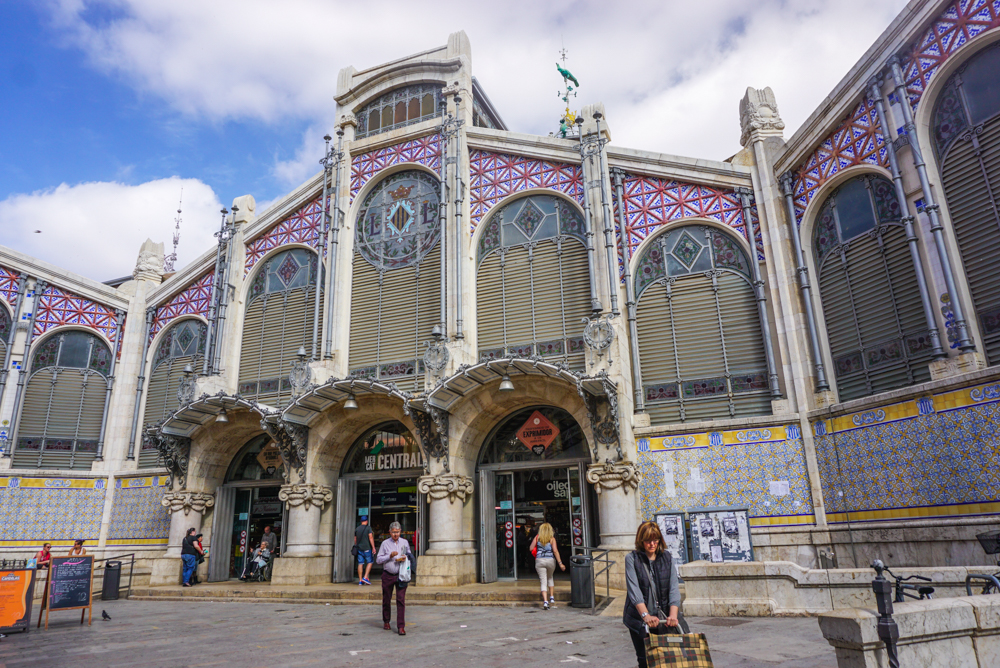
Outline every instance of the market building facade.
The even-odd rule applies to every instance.
[[[640,520],[695,509],[741,508],[756,559],[792,561],[808,567],[862,564],[887,544],[913,566],[982,563],[973,535],[996,520],[1000,437],[1000,286],[993,268],[1000,257],[1000,46],[1000,1],[911,2],[804,125],[787,140],[773,92],[749,88],[739,107],[743,149],[722,163],[617,147],[602,104],[585,105],[570,131],[546,137],[510,132],[473,74],[471,47],[464,33],[453,33],[445,46],[367,70],[342,69],[335,98],[340,113],[320,173],[259,214],[252,195],[237,198],[221,222],[218,245],[178,272],[164,273],[162,244],[145,243],[131,279],[100,284],[0,246],[0,442],[0,501],[4,554],[85,537],[106,554],[128,549],[147,555],[153,585],[178,582],[180,540],[189,526],[201,529],[211,547],[206,577],[221,581],[239,574],[247,545],[272,525],[281,539],[272,581],[299,584],[350,580],[352,535],[359,516],[369,515],[377,534],[395,520],[420,553],[419,577],[426,583],[451,586],[524,574],[527,530],[549,520],[569,546],[628,550]]]

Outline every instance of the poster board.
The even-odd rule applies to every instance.
[[[0,633],[8,634],[15,631],[28,632],[30,625],[30,620],[36,573],[32,567],[22,569],[0,570]]]
[[[50,612],[81,609],[81,625],[89,609],[90,615],[90,623],[92,623],[92,608],[94,561],[94,556],[86,555],[82,556],[52,556],[43,602],[43,607],[39,616],[39,626],[41,622],[41,613],[44,609],[47,630]]]
[[[714,508],[693,508],[688,510],[690,525],[692,552],[693,558],[717,563],[746,562],[753,561],[753,549],[750,531],[748,507],[716,507]]]
[[[674,564],[679,566],[688,562],[687,536],[685,526],[684,513],[657,513],[653,517],[663,536],[666,549],[670,552]]]

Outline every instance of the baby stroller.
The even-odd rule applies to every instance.
[[[264,558],[249,556],[246,560],[243,572],[240,579],[249,582],[265,582],[270,581],[271,569],[274,557],[269,554]]]

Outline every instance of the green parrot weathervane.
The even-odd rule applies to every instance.
[[[565,90],[557,93],[559,97],[565,104],[564,116],[560,120],[560,126],[557,134],[564,139],[575,121],[576,114],[570,110],[569,99],[576,96],[576,89],[580,86],[579,82],[573,74],[563,66],[556,62],[557,69],[563,79]],[[567,52],[563,47],[560,52],[561,58],[565,64]]]

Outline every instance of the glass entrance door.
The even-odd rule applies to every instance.
[[[497,472],[494,477],[494,489],[496,540],[497,550],[496,573],[498,579],[517,579],[517,568],[515,556],[517,551],[515,524],[513,484],[514,473]]]

